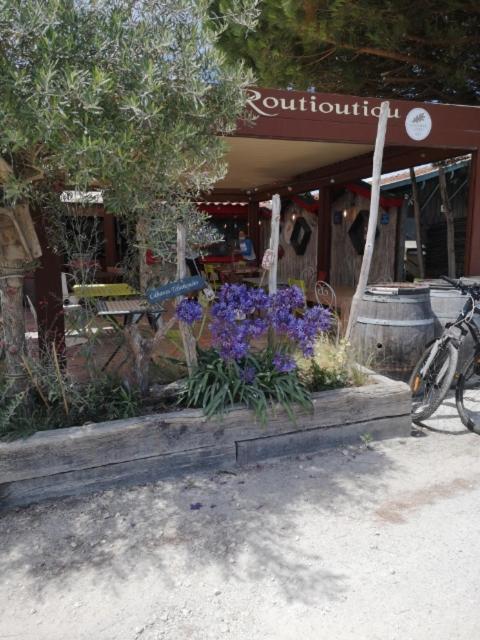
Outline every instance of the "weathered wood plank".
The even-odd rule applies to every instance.
[[[314,413],[296,412],[296,426],[292,424],[286,412],[279,407],[271,414],[266,426],[257,423],[252,413],[243,407],[234,408],[222,419],[206,420],[200,410],[188,410],[38,433],[26,440],[0,444],[0,483],[22,480],[151,457],[207,447],[234,446],[235,441],[290,431],[294,428],[299,431],[315,427],[327,427],[410,413],[410,391],[405,384],[387,380],[378,376],[372,376],[373,383],[362,387],[322,392],[313,396]]]
[[[311,429],[300,432],[296,431],[237,442],[237,464],[247,464],[271,458],[308,453],[314,453],[328,447],[361,443],[361,436],[368,434],[373,441],[410,435],[411,427],[410,415],[404,415],[395,417],[359,422],[344,426]]]
[[[135,460],[41,477],[0,484],[0,510],[16,506],[22,506],[48,499],[77,495],[83,495],[115,486],[126,486],[154,482],[160,479],[177,476],[194,471],[235,466],[235,448],[230,445],[226,447],[206,448],[145,458],[141,460]]]

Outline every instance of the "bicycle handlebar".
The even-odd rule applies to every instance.
[[[468,294],[477,300],[480,299],[480,283],[475,282],[468,284],[464,282],[460,279],[456,279],[445,276],[440,276],[441,279],[449,283],[455,288],[459,289],[463,294]]]
[[[456,288],[462,286],[461,280],[448,277],[448,276],[443,275],[439,277],[441,278],[441,279],[447,282]]]

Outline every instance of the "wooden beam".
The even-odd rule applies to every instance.
[[[408,195],[406,195],[401,206],[397,210],[396,249],[395,280],[398,282],[404,281],[405,277],[405,242],[406,222],[408,210]]]
[[[324,272],[326,275],[324,279],[329,281],[331,244],[331,229],[332,221],[331,208],[333,200],[333,195],[331,187],[325,186],[320,189],[319,198],[318,227],[317,262],[317,280],[319,272]]]
[[[421,223],[421,211],[415,171],[413,167],[409,169],[412,188],[412,193],[414,213],[417,250],[417,260],[419,268],[419,275],[421,279],[425,279],[425,272],[423,256],[423,247]]]
[[[270,199],[273,193],[279,193],[282,197],[313,190],[320,187],[334,184],[341,185],[347,182],[369,177],[371,173],[372,159],[372,152],[337,163],[332,164],[306,173],[300,174],[288,180],[268,185],[263,185],[251,190],[248,195],[251,199],[260,201]],[[452,149],[403,148],[391,148],[386,150],[382,170],[385,173],[452,157]],[[459,150],[458,155],[464,153]]]
[[[60,256],[54,252],[49,245],[43,218],[41,211],[34,211],[34,218],[35,227],[42,251],[39,268],[35,270],[35,287],[36,307],[38,323],[38,344],[40,356],[50,354],[54,342],[57,355],[63,360],[66,354],[65,341],[65,328],[63,306],[63,295],[61,281],[61,276],[63,264]]]
[[[469,195],[467,225],[466,241],[465,272],[466,275],[480,276],[480,178],[480,162],[479,151],[472,153],[469,180]]]
[[[256,257],[257,265],[261,259],[260,235],[259,218],[259,202],[250,202],[248,205],[248,236],[252,241]]]
[[[114,267],[118,262],[118,255],[116,242],[115,223],[115,219],[112,214],[105,212],[103,219],[103,224],[104,240],[105,244],[104,248],[105,254],[105,267]]]
[[[448,269],[448,275],[451,279],[456,277],[455,237],[455,230],[454,215],[452,210],[448,193],[447,184],[444,165],[440,165],[438,168],[438,175],[442,205],[442,209],[446,220],[447,230],[447,247]]]

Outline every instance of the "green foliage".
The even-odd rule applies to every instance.
[[[261,84],[268,86],[314,87],[320,91],[477,104],[480,91],[480,14],[478,2],[474,0],[423,0],[412,5],[410,0],[368,0],[346,2],[342,0],[264,0],[260,19],[255,33],[246,38],[236,26],[229,27],[222,36],[221,43],[232,61],[242,57],[255,72]],[[216,2],[217,8],[224,3]]]
[[[47,211],[59,206],[58,190],[66,187],[78,191],[101,188],[108,211],[136,219],[167,209],[180,222],[188,222],[192,215],[191,198],[208,189],[225,174],[223,135],[234,131],[238,117],[243,114],[246,86],[252,82],[252,75],[237,63],[228,63],[216,45],[219,36],[229,24],[241,24],[243,32],[255,22],[257,0],[226,1],[222,18],[209,15],[211,0],[100,0],[93,2],[63,0],[0,0],[0,172],[4,205],[23,200],[39,204]]]
[[[368,376],[366,372],[356,364],[356,358],[348,343],[343,340],[339,342],[333,342],[327,337],[320,337],[316,342],[314,355],[311,359],[300,358],[297,362],[301,379],[309,390],[313,392],[350,386],[360,386],[365,383]]]
[[[179,402],[183,405],[202,408],[206,416],[210,417],[216,414],[224,414],[227,409],[237,403],[245,405],[254,411],[259,421],[263,423],[267,421],[269,407],[277,403],[284,408],[293,422],[295,422],[293,407],[298,405],[305,410],[312,410],[310,395],[296,371],[281,374],[273,364],[274,351],[268,348],[249,356],[240,362],[224,360],[214,349],[199,352],[198,368],[187,381],[185,390]]]
[[[87,422],[97,422],[132,417],[138,414],[140,405],[140,397],[137,391],[123,385],[117,378],[105,375],[81,385],[72,381],[67,375],[58,376],[55,371],[38,364],[33,369],[29,387],[24,391],[12,396],[7,382],[0,383],[0,439],[12,439],[26,436],[36,431],[81,425]]]

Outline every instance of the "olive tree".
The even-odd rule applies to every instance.
[[[173,229],[171,220],[189,225],[194,213],[190,202],[201,192],[208,191],[226,172],[223,137],[234,130],[238,117],[244,116],[245,88],[253,79],[241,64],[229,63],[215,45],[223,31],[234,22],[243,29],[251,28],[257,17],[257,0],[233,0],[224,4],[221,16],[212,11],[212,0],[0,0],[0,206],[15,212],[15,207],[26,205],[45,216],[44,225],[49,228],[49,217],[62,207],[58,193],[63,189],[82,191],[101,188],[107,210],[135,221],[145,219],[157,226],[150,239],[161,238],[160,253],[168,243],[161,231],[162,209],[167,205],[170,216],[166,231]],[[10,329],[5,338],[7,350],[9,342],[23,340],[24,329],[21,308],[4,302],[2,314],[18,314],[14,322],[5,322]],[[0,280],[3,301],[11,294],[7,276]],[[194,227],[203,226],[196,217]]]

